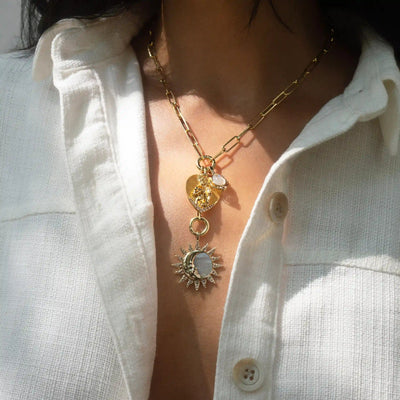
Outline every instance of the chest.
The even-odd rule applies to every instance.
[[[170,264],[179,263],[178,255],[182,257],[181,249],[188,251],[189,246],[195,247],[196,237],[189,232],[189,221],[198,214],[187,198],[186,182],[189,177],[200,173],[195,164],[197,159],[195,154],[183,132],[178,131],[180,148],[169,147],[158,132],[149,132],[150,176],[155,217],[154,222],[157,262],[158,305],[157,348],[153,373],[151,399],[165,398],[184,399],[212,399],[220,332],[230,277],[240,239],[265,176],[272,162],[267,156],[259,156],[258,163],[251,162],[247,157],[238,161],[237,168],[230,168],[231,175],[221,171],[229,182],[227,189],[221,193],[220,201],[210,210],[202,214],[210,223],[209,232],[200,239],[200,246],[208,244],[208,249],[216,248],[214,256],[219,257],[215,262],[223,266],[216,269],[218,275],[214,276],[215,284],[208,282],[205,289],[201,284],[197,292],[192,284],[188,289],[185,282],[179,283],[181,275],[174,273],[176,269]]]

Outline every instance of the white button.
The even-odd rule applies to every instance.
[[[236,385],[241,389],[245,391],[254,391],[261,387],[264,380],[264,377],[262,371],[257,362],[257,361],[251,358],[247,358],[241,360],[237,362],[233,369],[233,378]]]
[[[276,192],[270,197],[269,202],[269,215],[272,221],[278,223],[282,222],[285,218],[288,212],[288,200],[285,194],[281,192]]]

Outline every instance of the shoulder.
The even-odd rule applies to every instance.
[[[40,89],[41,85],[34,81],[32,77],[32,68],[34,55],[32,51],[22,50],[0,55],[0,114],[4,120],[6,112],[9,115],[12,109],[23,107],[38,95],[34,94]]]
[[[50,78],[39,82],[35,81],[32,76],[32,72],[34,53],[30,51],[23,50],[0,55],[0,136],[11,135],[12,142],[19,139],[17,137],[18,133],[23,134],[25,140],[30,138],[31,130],[21,130],[15,129],[29,123],[30,127],[41,123],[47,111],[54,107],[54,103],[58,103],[57,93]]]
[[[0,115],[12,108],[18,108],[23,106],[32,101],[39,101],[40,94],[44,91],[54,90],[54,86],[51,84],[51,80],[47,79],[40,82],[34,80],[32,74],[33,68],[34,50],[21,50],[0,55]]]
[[[30,75],[32,70],[32,66],[33,58],[34,54],[32,50],[18,50],[20,51],[9,52],[11,53],[0,54],[0,82],[2,83],[7,81],[7,79],[13,76],[17,76],[22,77],[22,75]]]
[[[21,143],[19,135],[22,135],[24,142],[35,140],[34,133],[38,133],[42,130],[39,126],[48,124],[49,115],[50,113],[58,118],[57,108],[59,107],[58,94],[50,77],[39,82],[33,79],[32,72],[34,55],[33,51],[23,50],[0,55],[0,138],[8,137],[7,143],[11,145],[14,143]]]

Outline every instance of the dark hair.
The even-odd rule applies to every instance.
[[[101,16],[109,16],[117,14],[128,8],[139,0],[22,0],[21,17],[21,40],[23,47],[28,48],[34,47],[41,34],[48,28],[61,19],[74,17],[79,18],[95,18]],[[400,30],[397,24],[398,1],[360,0],[318,0],[322,10],[327,18],[329,14],[328,10],[337,10],[341,12],[347,12],[366,21],[370,25],[385,39],[393,46],[397,60],[400,60]],[[249,15],[249,23],[255,18],[259,4],[263,0],[253,0],[254,5]],[[352,44],[353,31],[338,33],[345,40]],[[276,16],[282,24],[289,28],[280,17],[273,6],[273,0],[269,0]],[[158,2],[159,0],[145,0]]]

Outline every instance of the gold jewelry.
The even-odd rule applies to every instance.
[[[299,77],[293,81],[281,92],[260,112],[251,120],[243,131],[229,139],[215,156],[206,155],[183,115],[175,96],[168,84],[165,72],[156,55],[152,31],[149,31],[150,38],[147,48],[149,56],[153,61],[160,76],[160,82],[164,87],[166,96],[173,108],[185,132],[198,156],[197,164],[200,174],[190,176],[187,181],[186,188],[188,200],[197,211],[197,215],[189,222],[189,230],[196,238],[196,244],[194,248],[189,244],[188,250],[180,249],[183,255],[177,255],[179,262],[171,265],[176,268],[175,273],[181,275],[179,283],[185,281],[187,287],[193,284],[197,292],[201,284],[206,288],[207,281],[215,283],[213,276],[218,275],[216,269],[223,266],[215,262],[221,257],[214,256],[215,248],[208,250],[208,244],[200,246],[200,238],[209,231],[209,221],[201,215],[217,204],[223,192],[229,184],[222,175],[215,173],[216,160],[224,154],[229,152],[238,145],[244,135],[258,126],[270,112],[296,90],[316,66],[334,43],[334,28],[330,26],[330,34],[322,50],[310,62]],[[202,229],[197,230],[194,226],[195,222],[203,224]]]

